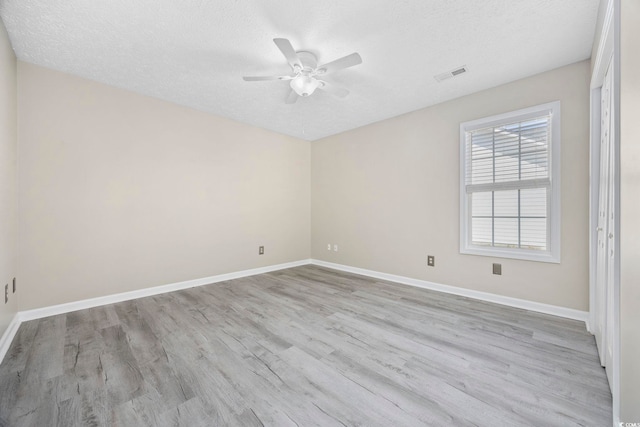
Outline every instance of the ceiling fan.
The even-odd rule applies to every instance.
[[[289,104],[295,103],[299,95],[303,97],[312,95],[317,88],[339,97],[345,97],[350,93],[346,88],[337,87],[319,78],[331,72],[357,65],[363,62],[358,53],[353,53],[325,64],[318,66],[317,59],[313,53],[306,51],[295,51],[288,39],[280,38],[275,38],[273,41],[285,57],[292,69],[292,75],[276,76],[246,76],[242,78],[246,81],[260,81],[277,80],[290,81],[291,90],[285,102]]]

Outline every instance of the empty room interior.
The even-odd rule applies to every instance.
[[[230,2],[0,0],[0,287],[0,426],[419,426],[640,426],[640,92],[640,4],[637,0],[425,1],[277,2],[253,0]]]

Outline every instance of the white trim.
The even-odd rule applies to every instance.
[[[555,101],[547,103],[495,115],[465,122],[460,125],[461,129],[463,129],[467,132],[471,132],[475,130],[497,126],[501,126],[512,123],[527,121],[527,120],[537,118],[546,114],[551,115],[558,109],[560,101]]]
[[[0,363],[4,358],[4,357],[9,349],[12,342],[19,328],[21,321],[19,314],[20,313],[16,313],[2,336],[0,339]]]
[[[596,287],[595,282],[598,236],[596,229],[598,225],[599,209],[598,205],[600,177],[599,175],[600,159],[601,129],[601,86],[592,89],[590,98],[591,102],[590,108],[591,112],[590,121],[591,135],[590,133],[589,197],[589,282],[589,314],[588,331],[593,335],[595,332],[596,318],[595,319],[596,312],[594,309],[596,301],[595,294]]]
[[[619,110],[620,78],[620,0],[603,0],[606,4],[600,37],[594,59],[590,85],[592,110],[590,156],[592,160],[592,171],[599,171],[599,165],[593,161],[598,157],[600,146],[600,118],[595,116],[593,106],[599,96],[599,91],[602,86],[610,61],[614,61],[614,91],[615,102],[612,114],[616,117],[613,128],[616,160],[616,169],[619,169]],[[590,332],[595,326],[596,319],[595,294],[595,251],[593,245],[597,245],[597,238],[592,237],[597,223],[598,199],[598,180],[597,173],[592,173],[590,180],[590,240],[589,278],[590,300]],[[614,427],[620,426],[620,358],[619,316],[614,317],[613,332],[613,357],[609,367],[613,370],[611,387],[612,397],[612,419]],[[616,256],[614,264],[614,313],[619,313],[619,239],[616,239],[615,248]],[[616,216],[614,220],[615,235],[620,237],[619,204],[619,170],[614,176],[616,189],[615,194],[615,208]]]
[[[310,264],[394,282],[398,283],[470,298],[552,315],[587,322],[588,318],[588,313],[582,311],[514,298],[441,284],[354,267],[313,259],[306,259],[297,261],[224,274],[121,293],[19,312],[14,317],[0,339],[0,364],[6,354],[22,322],[94,307],[200,286],[301,266]]]
[[[605,0],[607,4],[598,46],[592,71],[590,87],[592,88],[598,88],[602,86],[608,65],[611,58],[614,54],[614,0]]]
[[[211,284],[280,270],[309,264],[311,260],[301,260],[298,261],[262,267],[180,282],[115,294],[46,307],[19,312],[20,321],[27,321],[89,308],[156,295],[179,290]]]
[[[621,59],[620,44],[621,12],[621,0],[609,0],[607,11],[611,10],[611,31],[607,34],[613,34],[614,88],[614,108],[612,113],[614,117],[614,151],[615,155],[614,192],[614,210],[615,214],[614,223],[614,235],[617,236],[614,241],[614,250],[616,255],[614,259],[614,288],[613,293],[614,300],[613,305],[614,317],[613,332],[613,372],[612,376],[613,382],[611,386],[612,394],[612,410],[614,419],[619,421],[621,401],[620,374],[621,363],[620,358],[621,353],[620,330],[620,233],[620,144],[620,109]]]
[[[460,185],[459,191],[460,195],[460,241],[459,252],[463,254],[507,258],[541,262],[560,263],[561,259],[561,201],[560,197],[561,187],[561,138],[562,134],[561,105],[560,100],[488,117],[460,123],[460,161],[459,165]],[[549,174],[551,181],[548,205],[548,249],[544,251],[505,248],[474,245],[470,242],[471,224],[471,216],[469,212],[469,203],[470,197],[466,183],[467,158],[466,153],[466,134],[475,129],[516,122],[551,113],[550,169]],[[491,186],[496,190],[502,186],[495,184]]]
[[[311,259],[297,261],[262,267],[180,282],[99,297],[19,312],[15,314],[12,320],[0,339],[0,364],[4,358],[22,322],[84,309],[96,307],[139,298],[195,287],[276,271],[311,264]]]
[[[588,312],[515,298],[448,285],[380,272],[323,261],[322,260],[312,259],[310,264],[361,275],[407,285],[470,298],[517,308],[585,322],[588,320]]]
[[[501,258],[516,259],[529,261],[555,263],[560,263],[560,260],[552,255],[549,251],[540,251],[521,249],[514,249],[495,247],[482,247],[469,245],[469,246],[460,248],[460,253],[464,255],[471,255],[486,256],[496,258]]]
[[[310,264],[310,259],[262,267],[186,281],[131,291],[51,306],[18,312],[16,314],[0,339],[0,364],[6,354],[22,322],[84,309],[96,307],[139,298],[156,295],[179,290],[211,284],[270,272]]]

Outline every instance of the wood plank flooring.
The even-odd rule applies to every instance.
[[[23,323],[0,367],[0,425],[13,426],[397,426],[611,426],[611,399],[604,370],[599,365],[594,340],[582,323],[311,266],[300,267],[41,319]]]

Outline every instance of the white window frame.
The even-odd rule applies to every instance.
[[[560,263],[561,218],[560,179],[561,123],[560,100],[536,106],[466,122],[460,124],[460,254],[466,254],[544,262]],[[489,127],[504,125],[539,117],[551,113],[551,137],[549,153],[550,159],[550,193],[547,206],[547,251],[527,249],[480,246],[471,244],[472,231],[471,226],[470,200],[471,194],[466,192],[466,133],[472,131]]]

